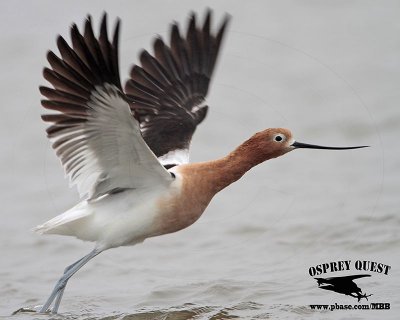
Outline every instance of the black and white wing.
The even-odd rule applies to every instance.
[[[197,25],[195,15],[191,14],[186,35],[182,36],[177,23],[172,24],[170,34],[170,44],[168,45],[159,36],[154,42],[154,56],[145,50],[140,55],[141,66],[136,65],[131,69],[130,77],[125,86],[126,94],[132,102],[131,107],[138,116],[143,137],[146,142],[163,165],[168,168],[175,165],[189,162],[189,147],[192,136],[198,124],[205,118],[209,106],[203,104],[208,91],[210,82],[229,18],[225,17],[219,29],[215,33],[211,31],[211,12],[209,9],[202,27]]]
[[[108,40],[106,14],[104,14],[101,24],[99,38],[95,37],[89,16],[86,21],[83,35],[74,23],[71,28],[72,49],[60,35],[56,41],[61,57],[50,51],[47,56],[51,68],[45,68],[43,72],[44,78],[51,83],[54,88],[40,87],[40,91],[47,99],[42,101],[43,108],[58,111],[58,114],[47,114],[42,116],[43,120],[53,124],[46,130],[72,184],[76,184],[81,197],[93,198],[125,188],[137,188],[162,184],[172,180],[171,176],[159,162],[142,138],[138,122],[134,117],[121,87],[118,66],[118,45],[119,21],[117,21],[112,41]]]

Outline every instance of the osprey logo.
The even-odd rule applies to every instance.
[[[386,275],[390,272],[391,266],[386,264],[373,261],[363,260],[357,260],[353,262],[352,260],[341,260],[337,261],[319,264],[315,266],[310,267],[308,271],[310,276],[316,280],[319,288],[350,296],[357,299],[359,303],[363,299],[367,300],[372,294],[364,292],[356,283],[355,280],[362,282],[362,280],[356,280],[362,278],[371,277],[371,273]],[[339,276],[338,273],[344,272],[349,273],[356,273],[358,270],[359,274]],[[326,277],[327,273],[336,275],[330,277]]]
[[[317,282],[319,288],[336,292],[342,294],[348,295],[358,299],[358,303],[363,298],[368,299],[372,294],[367,295],[366,293],[362,293],[362,291],[353,280],[365,277],[369,277],[372,275],[366,274],[356,275],[338,277],[320,278],[314,278]]]

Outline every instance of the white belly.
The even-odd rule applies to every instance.
[[[108,248],[134,244],[142,241],[153,233],[154,221],[158,214],[157,199],[171,192],[165,187],[153,188],[149,189],[141,189],[129,190],[109,196],[106,196],[95,201],[90,202],[84,201],[62,214],[35,229],[40,233],[67,235],[76,237],[82,240],[97,242],[99,247]]]
[[[105,249],[113,247],[132,245],[143,241],[147,238],[177,231],[187,227],[196,221],[201,215],[211,199],[213,194],[209,194],[205,192],[197,192],[198,183],[185,184],[181,174],[175,170],[176,178],[170,185],[128,190],[112,195],[108,195],[94,201],[83,201],[71,209],[40,226],[36,230],[41,233],[74,236],[82,240],[97,242],[98,247]]]

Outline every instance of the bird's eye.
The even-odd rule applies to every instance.
[[[285,140],[285,136],[283,134],[279,134],[274,137],[274,141],[279,142],[281,142]]]

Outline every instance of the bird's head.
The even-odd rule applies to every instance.
[[[270,128],[256,134],[253,138],[257,141],[258,149],[268,153],[270,158],[275,158],[280,156],[288,152],[292,151],[296,149],[314,149],[337,150],[344,150],[362,148],[369,146],[338,147],[322,146],[298,142],[294,139],[292,134],[289,129],[281,128]]]

